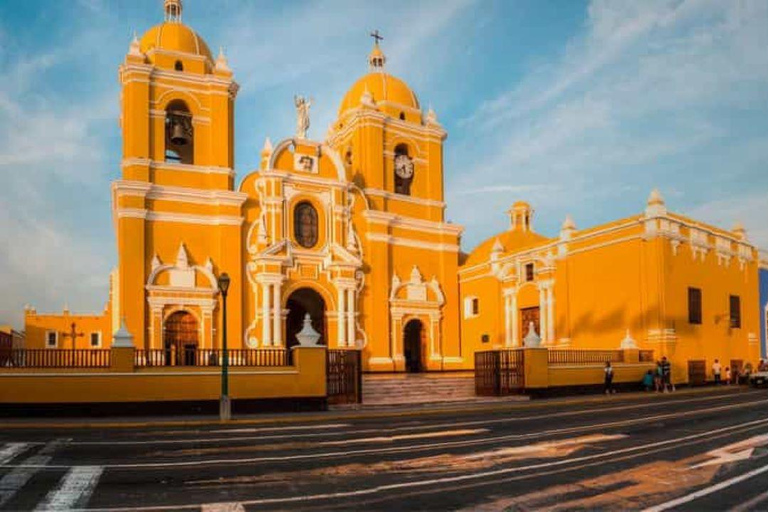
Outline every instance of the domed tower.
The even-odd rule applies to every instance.
[[[369,72],[355,82],[345,95],[339,108],[337,120],[332,124],[328,142],[344,157],[348,178],[366,191],[382,210],[432,221],[444,221],[442,147],[446,134],[432,110],[424,117],[417,96],[405,82],[386,71],[386,58],[379,44],[380,36],[375,32],[376,41],[368,59]]]
[[[346,178],[354,184],[351,188],[362,193],[366,200],[354,202],[352,218],[356,231],[361,234],[363,265],[366,276],[360,299],[360,323],[367,335],[363,361],[367,371],[412,371],[456,369],[468,366],[459,345],[457,277],[459,244],[462,228],[444,221],[443,166],[443,144],[446,134],[433,111],[423,114],[417,96],[405,82],[386,71],[387,59],[380,45],[378,32],[374,32],[375,43],[368,59],[368,73],[357,80],[343,97],[336,120],[330,127],[328,142],[340,155],[345,167]]]
[[[122,87],[120,120],[123,139],[122,177],[113,184],[113,211],[118,245],[117,317],[123,317],[139,348],[161,348],[167,344],[163,333],[171,330],[165,322],[173,310],[187,315],[176,324],[193,326],[188,343],[204,348],[218,345],[216,332],[221,332],[218,318],[215,275],[225,271],[232,277],[232,287],[242,282],[239,243],[243,196],[234,190],[234,104],[238,87],[222,52],[215,61],[208,46],[196,32],[182,22],[183,5],[181,0],[164,0],[164,21],[150,29],[140,38],[134,36],[119,72]],[[239,310],[232,308],[229,318],[235,332],[239,331]],[[239,290],[231,289],[230,295],[237,296]]]

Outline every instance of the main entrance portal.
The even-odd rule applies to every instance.
[[[164,365],[195,365],[195,357],[198,344],[198,327],[196,318],[190,313],[185,311],[178,311],[169,316],[165,323],[164,330]]]
[[[312,321],[312,326],[321,336],[318,343],[323,345],[326,344],[325,311],[325,302],[320,294],[310,288],[300,288],[292,293],[287,300],[286,307],[288,311],[286,322],[286,346],[289,348],[299,343],[295,336],[302,330],[304,317],[308,313]]]
[[[413,319],[406,324],[403,332],[404,338],[404,347],[405,367],[407,372],[411,373],[415,373],[423,371],[422,358],[422,344],[423,326],[420,320]]]

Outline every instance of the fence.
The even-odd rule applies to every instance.
[[[111,364],[111,351],[107,349],[79,349],[75,350],[69,349],[1,349],[0,354],[0,367],[31,368],[109,368]]]
[[[639,362],[653,362],[654,360],[654,351],[652,350],[640,350],[639,353]]]
[[[187,349],[183,350],[163,349],[151,349],[149,350],[135,350],[134,365],[138,367],[183,366],[201,367],[212,366],[221,366],[223,361],[223,349]],[[228,350],[228,361],[230,367],[275,367],[286,366],[290,363],[287,349],[277,348],[275,349],[234,349]]]
[[[613,363],[624,362],[624,350],[582,350],[560,349],[552,349],[548,351],[548,365],[579,365],[602,364],[609,361]]]
[[[484,351],[475,353],[475,390],[477,396],[494,396],[505,395],[522,392],[525,386],[524,369],[524,351],[520,349],[514,350]]]
[[[362,371],[361,352],[357,350],[327,350],[326,359],[326,382],[328,402],[333,404],[362,403]]]

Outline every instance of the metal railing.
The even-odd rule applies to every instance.
[[[548,352],[548,365],[582,365],[603,364],[608,361],[615,363],[624,361],[624,350],[583,350],[561,349],[550,349]]]
[[[138,367],[186,366],[195,367],[214,367],[221,366],[223,359],[223,349],[185,349],[181,350],[167,349],[155,349],[145,350],[141,349],[135,351],[134,364]],[[290,365],[288,351],[282,347],[273,349],[228,349],[228,359],[230,367],[277,367]]]
[[[111,351],[106,349],[11,349],[2,349],[0,353],[0,367],[29,368],[109,368],[111,364]]]
[[[654,351],[652,350],[640,350],[639,353],[639,362],[654,362]]]
[[[524,349],[513,349],[509,350],[499,350],[475,352],[475,391],[477,396],[499,396],[523,392],[525,387],[524,370]]]

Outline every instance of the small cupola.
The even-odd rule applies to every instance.
[[[386,57],[380,47],[379,42],[383,38],[376,29],[371,35],[375,42],[374,47],[368,57],[368,60],[370,71],[383,71],[386,61]]]
[[[164,0],[165,21],[170,22],[180,23],[182,19],[182,13],[183,7],[182,0]]]
[[[533,214],[534,212],[529,203],[522,201],[516,201],[508,211],[510,219],[510,230],[515,231],[528,232],[532,232]]]

